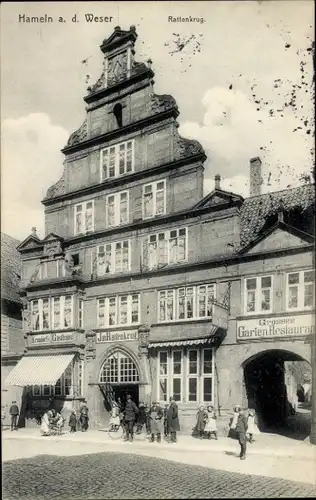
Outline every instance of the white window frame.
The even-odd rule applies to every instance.
[[[167,265],[171,265],[183,263],[187,262],[188,258],[188,228],[186,227],[184,228],[178,228],[166,231],[161,231],[157,233],[152,233],[146,236],[142,243],[142,261],[145,263],[146,260],[145,255],[145,248],[147,244],[147,262],[146,266],[149,269],[155,269]],[[171,238],[171,232],[177,231],[177,239],[180,239],[179,232],[185,230],[185,254],[184,259],[178,259],[178,244],[176,249],[177,257],[175,261],[171,261],[171,241],[176,238]],[[160,241],[164,241],[164,261],[159,260],[160,254]],[[150,251],[150,246],[155,242],[156,247],[152,255]],[[152,262],[151,257],[153,254],[155,263]],[[160,238],[163,234],[164,238]]]
[[[134,138],[129,140],[125,141],[106,147],[108,148],[103,148],[100,152],[100,182],[103,182],[107,180],[112,179],[126,175],[134,172],[135,164],[135,142]],[[114,165],[114,176],[109,176],[108,167],[107,168],[106,176],[104,178],[103,171],[103,158],[106,153],[109,155],[111,149],[114,149],[115,164]],[[120,147],[125,144],[125,164],[124,173],[121,174],[119,170],[120,166]],[[127,144],[131,142],[131,170],[127,171]]]
[[[95,211],[94,200],[89,200],[84,202],[78,203],[74,205],[74,235],[86,234],[94,231],[95,225]],[[87,209],[87,205],[89,204],[92,203],[92,228],[88,230],[85,226],[85,216]],[[81,231],[77,231],[77,230],[76,220],[77,210],[80,205],[82,208],[82,216],[83,220],[82,224],[83,226],[83,230]]]
[[[130,213],[129,196],[129,192],[128,190],[124,190],[119,192],[113,193],[106,196],[106,227],[114,227],[126,224],[128,224],[130,219]],[[121,222],[120,202],[120,198],[122,194],[126,194],[127,196],[127,219],[125,222]],[[109,225],[108,203],[109,198],[112,198],[110,197],[114,198],[114,223]]]
[[[256,315],[260,314],[261,315],[270,314],[273,312],[274,302],[274,276],[270,274],[266,274],[258,276],[247,276],[244,280],[243,287],[244,285],[244,315]],[[265,278],[271,278],[271,287],[269,288],[270,292],[270,308],[266,310],[261,310],[261,292],[267,288],[261,288],[261,280]],[[252,279],[256,279],[255,300],[255,311],[247,311],[247,281]],[[259,287],[257,286],[259,282]]]
[[[304,279],[305,273],[313,273],[314,277],[314,269],[308,269],[306,270],[294,270],[290,272],[286,273],[285,277],[286,283],[286,291],[285,298],[286,302],[285,306],[287,311],[311,310],[314,306],[315,296],[315,280],[307,283],[313,285],[313,305],[309,306],[304,306],[305,296],[305,283]],[[293,287],[297,287],[298,291],[298,303],[297,307],[289,307],[289,290]],[[289,285],[289,276],[292,274],[299,274],[299,283],[294,285]]]
[[[39,318],[39,329],[35,329],[33,325],[33,317],[31,323],[32,331],[62,330],[74,327],[73,326],[74,318],[74,296],[70,294],[60,296],[56,296],[49,298],[40,298],[31,300],[31,313],[33,316],[34,306],[34,302],[38,302]],[[71,297],[71,323],[68,327],[64,326],[65,310],[65,297]],[[54,304],[56,298],[60,300],[60,326],[57,328],[54,327]],[[43,326],[43,300],[48,300],[48,307],[49,327],[44,329]]]
[[[81,329],[85,328],[84,327],[84,302],[83,298],[78,298],[78,327]]]
[[[157,216],[158,215],[162,215],[166,213],[166,179],[161,179],[159,180],[151,183],[145,184],[143,185],[142,196],[142,211],[143,219],[149,219]],[[153,200],[153,211],[152,215],[145,215],[145,189],[149,186],[153,187],[152,188]],[[163,182],[164,184],[164,208],[163,212],[159,213],[157,213],[157,185]]]
[[[140,293],[134,293],[126,294],[116,295],[118,296],[101,297],[97,299],[97,327],[101,329],[101,328],[122,327],[127,327],[132,326],[139,325],[141,321],[141,302]],[[120,323],[120,305],[123,298],[127,298],[127,323]],[[138,296],[138,322],[132,322],[132,315],[133,297]],[[114,324],[110,324],[109,320],[110,304],[110,300],[115,300],[115,319]],[[104,325],[100,325],[100,301],[104,301]]]
[[[181,399],[177,402],[195,406],[199,403],[210,404],[214,404],[215,391],[215,356],[216,352],[214,347],[209,347],[206,345],[201,346],[196,346],[188,348],[184,346],[158,350],[156,360],[157,364],[156,379],[156,392],[157,400],[162,404],[169,400],[169,399],[173,394],[173,381],[176,377],[181,379]],[[212,374],[204,373],[204,355],[206,350],[212,351]],[[196,374],[189,374],[189,353],[193,351],[197,352],[197,370]],[[175,351],[181,351],[181,375],[177,374],[174,374],[173,361]],[[209,378],[211,379],[211,384],[212,398],[209,402],[204,400],[204,380]],[[189,379],[197,379],[196,390],[196,401],[189,401]],[[160,358],[161,353],[165,353],[167,356],[167,374],[160,374]],[[160,396],[160,381],[166,380],[166,399],[162,400]]]
[[[212,314],[209,316],[199,316],[199,308],[198,299],[199,295],[198,291],[200,286],[210,287],[214,289],[212,295],[214,301],[216,298],[216,283],[204,283],[206,284],[190,285],[186,285],[179,287],[175,289],[168,289],[158,290],[157,320],[157,323],[186,322],[201,320],[211,320],[213,315],[213,306],[212,309]],[[180,291],[184,291],[185,295],[188,289],[193,289],[193,302],[193,314],[191,318],[186,317],[187,315],[183,318],[179,318],[179,297]],[[165,318],[167,318],[167,309],[166,300],[168,292],[173,292],[173,320],[168,319],[162,320],[160,318],[160,301],[163,293],[165,296]]]
[[[131,240],[121,240],[109,243],[105,243],[96,247],[96,259],[97,263],[96,268],[97,276],[100,277],[104,276],[108,274],[123,273],[131,271]],[[122,265],[120,270],[116,268],[116,258],[117,244],[121,245],[122,260],[121,261]],[[123,247],[127,242],[128,254],[128,261],[127,268],[123,270]],[[99,256],[104,252],[104,273],[100,269],[101,267],[99,263]],[[106,258],[108,249],[110,253],[109,272],[106,271],[107,267],[107,262]],[[103,252],[99,252],[101,248],[103,248]]]

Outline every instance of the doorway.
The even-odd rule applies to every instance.
[[[254,357],[247,360],[244,366],[244,378],[248,407],[255,410],[258,418],[259,430],[269,432],[275,432],[297,438],[298,439],[303,439],[308,436],[310,427],[310,414],[299,405],[297,394],[297,390],[301,382],[306,376],[305,372],[310,365],[295,353],[275,349],[261,352]]]
[[[119,384],[121,385],[112,386],[113,391],[115,399],[117,402],[119,397],[122,403],[122,407],[125,408],[128,393],[131,397],[133,402],[138,406],[139,404],[139,386],[136,384]]]

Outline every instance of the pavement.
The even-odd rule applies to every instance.
[[[139,442],[114,444],[108,441],[98,444],[88,441],[62,440],[63,436],[59,440],[47,438],[22,440],[17,438],[3,440],[2,447],[3,458],[2,471],[2,499],[7,500],[48,500],[52,498],[69,499],[122,499],[231,498],[312,498],[316,496],[316,486],[304,474],[306,462],[286,457],[270,457],[258,454],[250,456],[243,462],[234,455],[219,453],[182,452],[169,445],[151,444],[148,452]],[[282,466],[284,474],[291,467],[292,479],[272,476],[277,468],[279,476]],[[308,469],[312,462],[307,462]]]
[[[4,463],[20,459],[28,459],[47,454],[57,456],[71,456],[108,453],[120,454],[123,458],[126,454],[150,459],[154,458],[189,466],[198,466],[219,471],[288,480],[302,484],[316,485],[316,447],[309,443],[271,434],[261,434],[255,443],[248,444],[247,458],[244,462],[239,459],[239,446],[237,441],[227,438],[221,438],[217,440],[199,440],[189,436],[180,435],[177,443],[173,444],[168,442],[156,443],[149,443],[145,435],[135,436],[134,443],[125,443],[122,439],[114,440],[110,438],[107,432],[94,430],[72,434],[66,433],[61,436],[54,436],[44,437],[40,436],[39,429],[20,429],[16,432],[6,431],[2,432],[2,459]],[[313,495],[316,496],[316,488]]]

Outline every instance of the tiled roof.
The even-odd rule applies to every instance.
[[[315,186],[311,184],[307,184],[299,187],[246,198],[240,210],[241,219],[240,228],[241,232],[240,236],[241,240],[241,246],[245,246],[255,239],[265,224],[266,218],[270,215],[276,214],[282,202],[285,212],[299,207],[303,211],[314,205],[315,201]]]
[[[19,283],[21,275],[21,260],[20,255],[16,248],[20,242],[16,239],[6,234],[1,233],[1,291],[2,299],[5,299],[19,303],[21,302],[19,294]]]

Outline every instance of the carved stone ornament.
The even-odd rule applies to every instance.
[[[140,326],[138,330],[139,338],[138,352],[139,356],[144,356],[148,355],[148,348],[149,342],[150,330],[149,326],[145,324],[145,325]]]
[[[56,239],[57,240],[52,240],[45,243],[44,248],[44,254],[46,255],[53,256],[62,252],[62,248],[61,243],[60,241]]]
[[[163,95],[158,95],[153,93],[151,96],[150,106],[151,112],[151,114],[156,114],[173,108],[178,109],[175,99],[170,95],[165,94]]]
[[[79,143],[84,141],[87,137],[87,119],[85,119],[81,126],[76,131],[71,134],[68,140],[67,145],[68,146],[72,146]]]
[[[200,153],[205,154],[205,152],[201,144],[196,140],[186,139],[179,135],[177,131],[175,131],[175,135],[174,137],[175,141],[175,145],[176,157],[178,158],[182,158],[196,155]]]
[[[30,283],[34,283],[36,280],[40,270],[40,264],[38,264],[35,269],[30,278]]]
[[[96,332],[90,330],[86,332],[86,359],[95,359],[96,357]]]
[[[108,58],[108,63],[107,82],[109,86],[113,85],[127,78],[127,51],[125,51],[112,58]]]
[[[60,195],[65,194],[66,190],[65,185],[65,181],[64,172],[62,176],[55,184],[54,184],[47,190],[46,197],[44,198],[48,199],[53,198]]]

